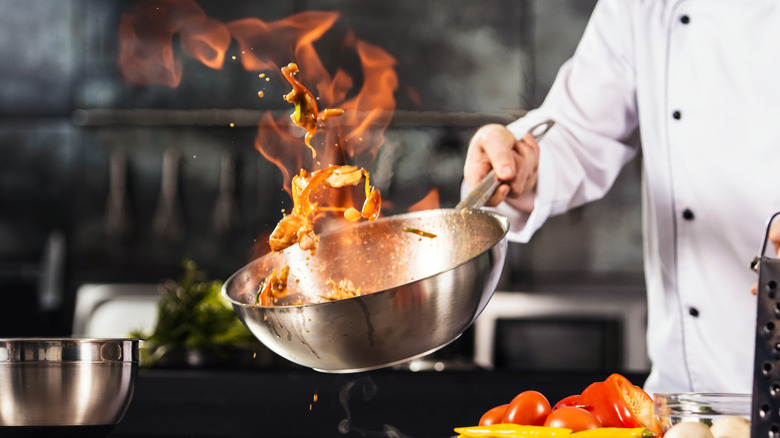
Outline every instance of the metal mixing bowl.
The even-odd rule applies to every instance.
[[[132,398],[138,363],[138,339],[23,338],[0,339],[0,436],[58,436],[69,434],[73,436],[106,435],[123,417]]]
[[[506,255],[507,217],[488,211],[472,209],[439,209],[382,218],[321,235],[320,246],[314,256],[296,246],[260,258],[241,269],[224,283],[222,293],[251,332],[270,349],[290,361],[321,371],[339,373],[363,371],[397,364],[431,353],[458,338],[473,322],[485,307],[497,285]],[[259,285],[274,270],[289,265],[288,294],[314,298],[327,294],[326,284],[331,280],[349,279],[367,295],[316,304],[267,307],[254,304]],[[408,231],[413,228],[436,234],[435,238],[424,237]]]

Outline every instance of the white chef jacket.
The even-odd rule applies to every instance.
[[[644,257],[648,296],[648,351],[653,367],[644,388],[650,393],[687,391],[748,393],[752,391],[756,301],[749,291],[758,276],[747,268],[759,251],[769,216],[780,209],[780,21],[780,2],[771,0],[603,0],[598,3],[574,56],[563,65],[543,106],[508,126],[519,139],[531,125],[549,117],[558,122],[540,143],[539,179],[533,212],[527,217],[500,206],[513,222],[509,238],[526,242],[548,217],[602,197],[612,185],[623,165],[636,155],[639,146],[629,139],[640,129],[643,164],[643,201]]]

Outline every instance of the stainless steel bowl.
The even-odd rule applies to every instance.
[[[508,223],[506,217],[489,211],[469,209],[439,209],[393,216],[323,234],[315,257],[295,247],[264,256],[241,269],[224,283],[222,293],[251,332],[272,351],[295,363],[321,371],[339,373],[363,371],[402,363],[430,353],[457,339],[473,322],[485,307],[495,289],[505,260]],[[292,293],[311,298],[324,294],[328,280],[348,279],[368,295],[324,303],[274,307],[255,305],[255,297],[264,278],[284,265],[290,266],[290,276],[287,283]],[[431,239],[407,231],[412,228],[432,233],[437,236]]]
[[[0,340],[0,435],[57,435],[69,429],[76,435],[106,435],[123,417],[132,398],[138,363],[138,339],[15,338]]]

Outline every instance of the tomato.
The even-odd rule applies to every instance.
[[[549,402],[545,396],[539,392],[530,390],[519,393],[509,404],[501,423],[512,423],[522,425],[533,425],[542,426],[551,409]]]
[[[484,413],[479,422],[478,426],[486,426],[501,423],[507,408],[508,404],[504,404],[493,408]]]
[[[562,399],[555,404],[552,408],[553,411],[562,407],[569,406],[582,407],[580,408],[587,409],[585,406],[581,404],[580,395],[572,395]]]
[[[653,402],[649,395],[619,374],[614,374],[602,382],[596,382],[587,387],[582,393],[580,399],[581,403],[592,407],[592,412],[604,427],[625,427],[629,428],[644,427],[661,436],[662,431],[653,411]]]
[[[563,406],[552,411],[547,417],[543,425],[550,427],[568,428],[575,432],[598,428],[602,426],[600,421],[590,412],[582,408],[571,406]]]

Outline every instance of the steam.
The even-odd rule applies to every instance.
[[[340,434],[356,433],[363,437],[370,438],[412,438],[393,426],[385,424],[382,431],[371,431],[362,429],[353,425],[353,421],[350,406],[351,394],[354,389],[361,396],[360,401],[367,402],[371,400],[378,392],[378,388],[371,377],[362,377],[346,383],[339,392],[339,402],[345,412],[345,418],[340,421],[338,426],[338,430]]]

